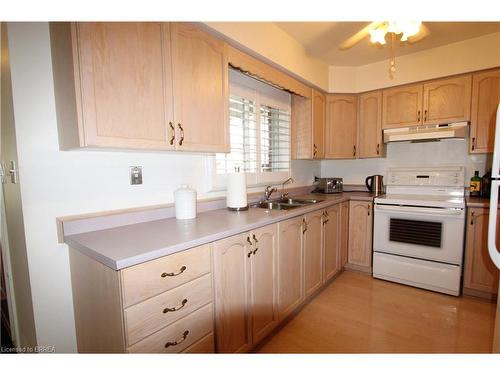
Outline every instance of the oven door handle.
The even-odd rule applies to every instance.
[[[399,213],[415,214],[416,213],[421,214],[425,214],[439,216],[464,216],[464,209],[447,208],[439,209],[423,207],[405,207],[397,206],[375,205],[375,211],[379,211]]]

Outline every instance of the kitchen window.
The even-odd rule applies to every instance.
[[[231,152],[227,154],[217,154],[209,159],[209,169],[212,176],[212,183],[211,190],[224,188],[227,173],[234,172],[238,167],[247,173],[247,185],[259,185],[279,182],[284,180],[290,176],[290,94],[235,71],[230,70],[230,91],[229,108],[230,136]]]

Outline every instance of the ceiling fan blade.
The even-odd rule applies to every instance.
[[[418,33],[410,37],[408,37],[408,42],[410,43],[414,43],[418,42],[426,37],[431,33],[427,26],[426,27],[424,23],[422,23],[420,29]]]
[[[364,38],[369,35],[370,31],[376,28],[381,24],[384,22],[372,22],[352,36],[344,41],[339,47],[340,50],[345,50],[350,48],[361,41]]]

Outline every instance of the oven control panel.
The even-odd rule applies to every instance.
[[[454,187],[463,187],[465,183],[464,174],[464,167],[442,167],[412,168],[389,168],[387,185],[404,186],[431,186]]]

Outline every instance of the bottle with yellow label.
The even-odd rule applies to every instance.
[[[481,188],[481,179],[479,176],[479,171],[475,171],[475,173],[473,177],[471,178],[470,183],[470,196],[474,197],[478,197],[480,196]]]

